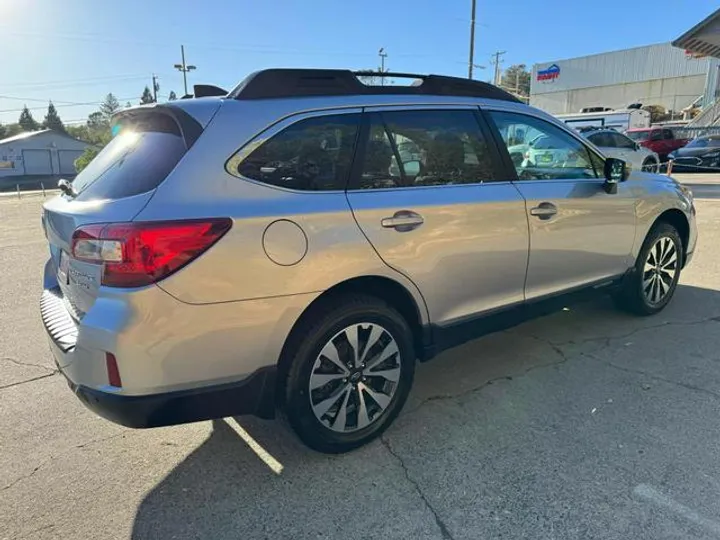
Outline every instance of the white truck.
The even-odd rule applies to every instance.
[[[591,127],[610,129],[623,132],[629,129],[646,128],[650,127],[650,112],[640,109],[627,109],[623,110],[615,110],[587,113],[565,114],[560,114],[555,116],[570,126],[576,129]]]

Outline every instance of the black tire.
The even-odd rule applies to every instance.
[[[416,359],[413,343],[413,334],[407,322],[400,313],[379,298],[358,294],[349,294],[334,298],[314,312],[315,316],[308,317],[293,334],[286,348],[289,364],[284,391],[284,414],[291,427],[302,441],[310,448],[324,453],[343,453],[364,445],[380,435],[394,420],[402,408],[408,396],[413,381]],[[316,417],[311,401],[310,380],[316,361],[325,345],[336,335],[353,324],[370,323],[381,326],[395,341],[399,354],[400,373],[391,398],[386,408],[372,417],[370,424],[356,431],[342,432],[335,431]],[[355,415],[358,411],[356,387],[354,391]],[[362,350],[371,345],[368,337]],[[356,427],[360,419],[356,417]]]
[[[654,315],[664,309],[673,297],[680,275],[683,262],[683,246],[681,238],[676,228],[665,222],[656,223],[648,234],[639,253],[634,269],[626,278],[621,290],[615,296],[616,302],[620,308],[631,313],[642,316]],[[650,276],[651,272],[645,272],[645,265],[650,255],[650,251],[655,248],[659,241],[664,238],[671,240],[676,255],[675,272],[669,284],[669,288],[662,298],[657,302],[652,302],[648,297],[647,290],[642,283]],[[668,284],[669,279],[663,282]]]
[[[659,166],[658,162],[651,158],[649,158],[643,162],[641,170],[644,172],[651,172],[655,173],[659,172]]]

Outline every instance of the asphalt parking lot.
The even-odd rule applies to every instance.
[[[616,312],[609,301],[581,305],[467,344],[419,367],[415,386],[405,410],[381,440],[344,456],[325,456],[305,449],[281,423],[242,417],[146,431],[125,429],[95,416],[80,404],[54,369],[37,307],[46,248],[40,225],[41,196],[0,200],[0,539],[41,538],[83,539],[366,538],[459,539],[506,538],[576,539],[583,538],[656,539],[720,538],[720,239],[720,179],[694,177],[686,181],[696,190],[700,238],[696,259],[683,275],[674,301],[666,311],[653,318],[635,318]]]

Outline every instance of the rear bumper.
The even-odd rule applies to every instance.
[[[70,387],[83,404],[95,413],[115,423],[134,428],[149,428],[173,425],[238,415],[250,414],[263,418],[273,418],[275,411],[275,391],[276,371],[275,367],[267,367],[258,370],[242,381],[188,390],[141,396],[131,396],[107,392],[75,384],[67,378]]]

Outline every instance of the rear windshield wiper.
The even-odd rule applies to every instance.
[[[71,182],[66,179],[60,179],[58,182],[58,188],[66,194],[73,198],[77,196],[77,192],[74,189]]]

